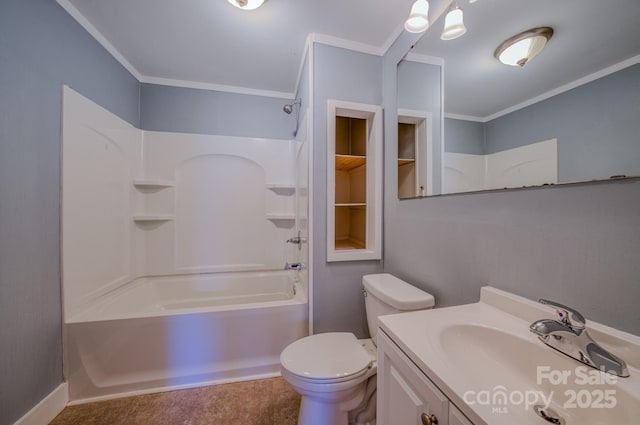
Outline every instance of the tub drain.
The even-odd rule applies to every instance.
[[[550,408],[546,408],[541,405],[535,405],[534,408],[535,413],[542,418],[548,422],[554,424],[561,425],[565,425],[564,419],[556,412]]]

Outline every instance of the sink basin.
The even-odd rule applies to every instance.
[[[465,375],[473,383],[484,386],[498,377],[503,386],[524,386],[531,387],[536,385],[537,369],[538,365],[546,365],[556,369],[563,366],[563,359],[558,358],[558,353],[548,349],[541,343],[522,338],[497,329],[477,324],[455,324],[444,327],[439,336],[440,343],[449,360],[455,368]]]
[[[555,317],[539,304],[493,288],[483,288],[480,303],[386,316],[379,318],[380,327],[460,410],[476,425],[542,425],[553,423],[568,425],[634,425],[640,423],[640,373],[635,353],[640,352],[640,338],[600,325],[589,322],[595,341],[606,339],[607,346],[628,362],[631,377],[620,378],[589,367],[547,346],[529,331],[529,324],[538,319]]]
[[[478,323],[470,324],[445,325],[439,334],[439,344],[452,368],[464,376],[468,382],[468,388],[463,395],[464,402],[479,404],[490,408],[492,413],[502,412],[513,420],[517,417],[522,418],[534,417],[538,419],[533,407],[538,406],[548,407],[567,424],[634,424],[640,417],[640,400],[634,399],[625,389],[616,384],[627,378],[618,378],[583,365],[546,346],[535,338],[528,337],[528,324],[522,323],[523,337]],[[540,417],[538,423],[545,424],[544,420]]]

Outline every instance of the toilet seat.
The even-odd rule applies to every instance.
[[[281,357],[281,364],[286,371],[294,375],[299,379],[307,382],[320,384],[324,383],[328,384],[352,380],[366,374],[374,362],[370,355],[362,346],[352,333],[324,333],[306,337],[296,341],[283,350]]]

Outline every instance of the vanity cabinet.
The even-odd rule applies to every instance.
[[[382,330],[377,333],[378,348],[377,425],[383,425],[473,425],[399,348]]]

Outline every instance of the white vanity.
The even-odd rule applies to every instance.
[[[414,425],[430,424],[468,425],[472,424],[456,407],[447,397],[399,348],[385,333],[378,333],[378,401],[377,424],[399,424]]]
[[[640,338],[590,321],[587,325],[589,333],[600,345],[626,361],[630,376],[623,378],[593,369],[547,346],[529,331],[530,324],[538,319],[557,318],[554,309],[491,287],[481,289],[481,301],[474,304],[379,317],[378,350],[378,388],[377,425],[415,424],[420,425],[543,425],[547,424],[582,425],[636,425],[640,417]]]

